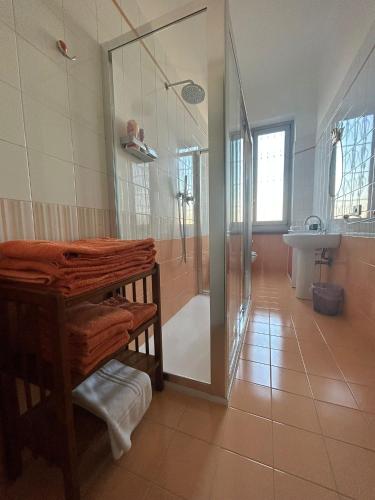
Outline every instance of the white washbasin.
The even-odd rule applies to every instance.
[[[311,250],[323,248],[335,248],[339,247],[341,239],[341,234],[325,233],[299,233],[294,233],[283,234],[283,239],[286,244],[294,248],[302,250]]]
[[[296,297],[303,299],[307,299],[311,298],[311,286],[314,280],[315,262],[316,258],[315,251],[318,249],[328,248],[330,249],[339,247],[341,240],[341,234],[325,233],[292,232],[283,235],[283,241],[289,246],[293,248],[293,273],[295,273],[295,277]]]

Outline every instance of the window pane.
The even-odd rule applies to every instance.
[[[285,131],[263,134],[259,135],[257,139],[257,175],[256,222],[279,222],[283,221],[284,185],[285,140]]]

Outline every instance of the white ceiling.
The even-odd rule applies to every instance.
[[[297,139],[302,146],[310,146],[315,137],[316,126],[323,117],[361,44],[375,19],[375,0],[229,0],[231,17],[244,92],[250,121],[256,124],[294,118],[297,126]],[[204,40],[202,25],[193,30],[184,28],[184,22],[163,34],[170,58],[178,67],[178,72],[205,85],[205,61],[202,48]],[[155,19],[189,2],[189,0],[136,0],[146,20]],[[173,43],[172,39],[177,40],[184,43]]]
[[[300,135],[302,139],[311,135],[316,125],[314,115],[320,120],[331,101],[349,66],[375,19],[375,0],[230,0],[231,17],[242,81],[250,120],[257,122],[271,121],[275,118],[286,118],[294,116],[300,120]]]

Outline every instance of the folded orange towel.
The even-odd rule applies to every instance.
[[[96,258],[122,254],[127,255],[139,250],[153,248],[154,240],[150,238],[142,240],[122,240],[111,238],[94,238],[96,239],[78,240],[71,242],[62,242],[43,240],[22,240],[8,241],[0,244],[0,254],[6,257],[56,263],[62,265],[77,261],[81,258]]]
[[[4,279],[40,285],[46,285],[66,295],[75,295],[99,286],[104,286],[114,281],[124,279],[133,275],[149,271],[155,265],[155,254],[154,243],[153,239],[139,240],[119,240],[110,238],[82,240],[70,243],[43,241],[11,241],[0,244],[0,279]]]
[[[98,364],[106,360],[110,356],[118,351],[123,347],[125,347],[128,342],[126,339],[126,341],[122,338],[114,338],[107,342],[102,345],[100,350],[96,354],[89,357],[84,357],[77,360],[72,359],[71,367],[72,371],[84,376],[87,375],[98,366]]]
[[[85,345],[94,342],[97,336],[107,331],[112,327],[119,326],[125,331],[131,329],[133,325],[133,316],[131,312],[120,308],[115,308],[100,304],[96,304],[84,302],[67,310],[66,329],[72,341]]]
[[[108,306],[100,304],[94,304],[85,302],[67,310],[66,326],[66,330],[69,337],[69,357],[71,365],[71,369],[75,372],[82,374],[86,374],[90,368],[116,350],[116,346],[125,346],[129,340],[129,335],[128,331],[133,325],[133,316],[131,312],[123,309]],[[53,358],[53,349],[50,335],[52,335],[46,324],[42,333],[42,349],[44,358],[50,362]]]
[[[121,296],[115,296],[117,297],[112,297],[103,301],[103,304],[108,305],[114,307],[120,308],[129,312],[133,315],[133,322],[132,331],[136,330],[139,326],[154,317],[157,311],[157,306],[153,303],[146,303],[130,302],[125,298]]]

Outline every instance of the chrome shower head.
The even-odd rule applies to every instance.
[[[198,104],[204,101],[205,97],[205,91],[202,86],[198,85],[192,80],[184,80],[172,84],[164,83],[167,90],[171,87],[179,85],[184,85],[181,92],[182,97],[187,103],[192,104]]]

